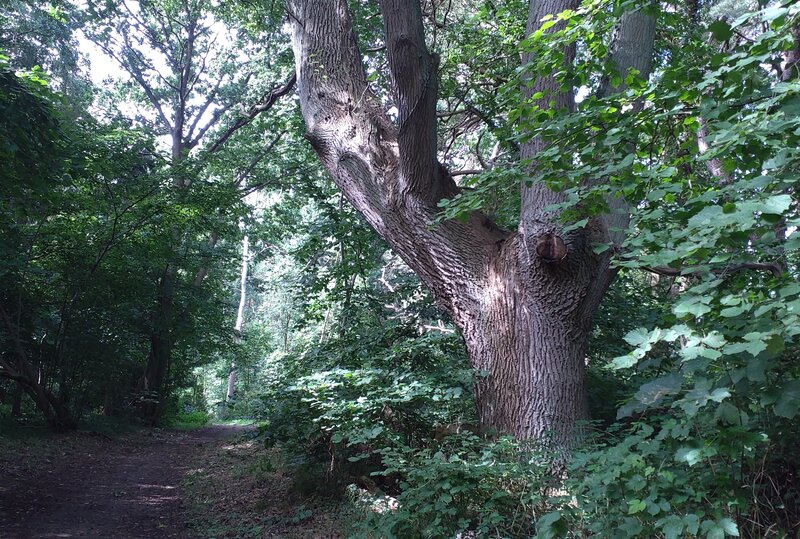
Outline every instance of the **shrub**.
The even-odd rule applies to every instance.
[[[528,450],[512,438],[504,437],[492,442],[468,433],[448,436],[439,444],[421,449],[405,447],[379,450],[385,469],[379,473],[401,475],[400,494],[381,510],[377,510],[379,498],[362,496],[357,502],[363,517],[352,535],[369,538],[423,538],[456,537],[459,533],[477,537],[499,537],[516,538],[531,537],[537,516],[544,513],[548,487],[552,486],[547,477],[551,461],[544,453]]]

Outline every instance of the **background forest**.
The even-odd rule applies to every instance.
[[[607,259],[614,276],[591,322],[585,355],[587,409],[578,440],[566,444],[487,425],[474,391],[490,374],[476,366],[450,310],[354,208],[317,157],[322,154],[302,116],[290,26],[295,2],[253,1],[169,0],[51,2],[0,0],[0,422],[45,422],[58,432],[76,428],[100,415],[151,426],[253,419],[269,465],[288,471],[302,495],[334,498],[353,515],[346,537],[794,537],[800,529],[800,303],[797,181],[800,177],[800,3],[789,1],[686,1],[588,0],[547,16],[526,31],[530,3],[520,0],[421,0],[420,16],[438,80],[436,158],[459,188],[438,200],[430,231],[483,216],[504,229],[517,229],[525,202],[519,186],[540,185],[563,196],[546,208],[565,237],[583,233],[624,198],[631,214],[623,241],[593,242],[586,250]],[[378,2],[348,1],[370,95],[393,122],[403,115]],[[654,21],[650,75],[614,60],[624,19],[632,14]],[[575,107],[546,106],[547,91],[531,91],[538,76],[578,89]],[[523,151],[532,140],[542,141],[535,161]]]

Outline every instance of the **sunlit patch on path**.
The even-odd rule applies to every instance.
[[[145,431],[117,440],[112,440],[78,434],[40,441],[42,446],[16,446],[17,456],[0,458],[0,538],[67,538],[80,537],[135,538],[187,538],[193,536],[186,526],[186,519],[181,497],[181,482],[189,470],[192,460],[206,443],[236,435],[242,429],[226,426],[216,426],[191,432]]]

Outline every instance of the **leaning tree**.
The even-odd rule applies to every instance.
[[[437,56],[428,50],[420,1],[380,0],[385,47],[397,116],[396,122],[387,114],[386,107],[371,91],[346,0],[288,0],[300,103],[309,141],[346,198],[421,278],[460,329],[473,367],[478,371],[475,392],[481,426],[532,440],[551,435],[559,446],[571,443],[577,422],[588,417],[585,382],[586,347],[593,316],[616,271],[610,265],[612,248],[597,254],[594,244],[619,244],[628,218],[620,197],[608,202],[615,211],[592,217],[585,227],[566,231],[553,206],[565,201],[565,196],[542,183],[522,184],[519,224],[515,230],[504,229],[476,210],[463,220],[446,220],[433,227],[441,200],[454,197],[460,190],[452,175],[437,159]],[[621,17],[611,49],[611,62],[623,76],[633,69],[645,75],[650,69],[654,37],[654,17],[641,11],[630,11]],[[529,77],[520,98],[543,108],[574,110],[574,93],[555,72]],[[526,33],[557,31],[563,23],[542,25],[551,16],[579,6],[577,0],[531,0]],[[519,158],[533,168],[536,156],[547,144],[536,136],[520,144]],[[559,52],[567,65],[575,58],[574,44]],[[622,82],[600,84],[600,92],[618,91]]]

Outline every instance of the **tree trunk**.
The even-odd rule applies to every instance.
[[[13,389],[11,405],[11,417],[17,418],[21,416],[21,407],[23,392],[23,386],[21,382],[16,382]]]
[[[62,401],[57,398],[45,385],[41,377],[41,371],[29,361],[27,353],[17,329],[5,309],[0,304],[0,317],[9,337],[13,341],[15,361],[6,361],[0,354],[0,374],[17,382],[17,389],[22,389],[28,394],[39,409],[50,428],[56,431],[66,431],[75,429],[77,424]],[[21,393],[18,398],[16,394],[12,406],[12,415],[20,415]]]
[[[783,53],[783,62],[781,74],[781,81],[791,81],[800,77],[800,25],[793,30],[794,43],[792,47]]]
[[[598,261],[587,253],[580,253],[576,245],[570,245],[570,257],[580,263],[565,259],[562,263],[546,262],[539,255],[530,262],[520,255],[521,237],[517,237],[504,245],[502,252],[491,262],[486,280],[480,284],[482,291],[480,304],[469,315],[471,319],[466,329],[464,322],[460,324],[472,365],[478,372],[475,390],[481,424],[526,439],[540,439],[551,436],[558,445],[572,445],[577,421],[588,418],[584,373],[587,342],[593,314],[597,306],[597,299],[587,299],[586,289],[593,283],[587,261]],[[536,275],[535,280],[529,277],[533,268]]]
[[[164,389],[166,376],[171,358],[173,339],[175,285],[177,277],[174,265],[170,264],[165,270],[161,279],[157,304],[153,314],[153,326],[150,337],[150,352],[142,381],[141,410],[142,417],[146,423],[153,425],[157,424],[163,407],[165,395]]]
[[[237,312],[237,316],[234,329],[234,340],[237,345],[241,343],[244,320],[244,312],[246,304],[246,298],[249,257],[249,238],[245,233],[242,243],[241,271],[240,276],[240,297]],[[230,403],[234,399],[236,384],[238,376],[235,361],[232,360],[227,385],[226,402]]]
[[[399,122],[393,125],[370,90],[352,29],[346,0],[288,0],[301,108],[312,146],[347,199],[417,274],[461,330],[473,368],[478,370],[475,393],[482,428],[538,441],[550,436],[556,447],[572,446],[579,421],[588,417],[584,376],[586,345],[593,315],[612,277],[608,254],[594,254],[592,243],[610,241],[608,222],[603,218],[592,219],[587,227],[562,236],[555,217],[544,212],[546,205],[561,201],[561,196],[540,185],[523,189],[523,205],[519,231],[503,231],[478,211],[471,214],[466,223],[447,221],[433,228],[429,226],[438,211],[437,202],[459,191],[448,171],[438,163],[436,143],[437,58],[426,49],[419,1],[381,0],[386,48]],[[529,31],[537,29],[544,14],[560,12],[576,3],[572,0],[552,0],[532,3]],[[535,84],[558,94],[563,106],[571,107],[572,94],[563,95],[553,80],[543,79]],[[522,153],[533,157],[542,146],[536,140]]]

